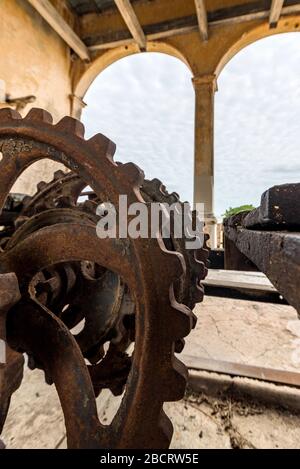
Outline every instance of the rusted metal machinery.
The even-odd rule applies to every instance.
[[[229,267],[233,262],[236,269],[245,271],[249,266],[249,261],[267,276],[284,298],[300,313],[300,202],[300,183],[275,186],[268,190],[262,195],[260,207],[250,212],[244,212],[226,219],[224,223],[225,243],[225,266]]]
[[[200,282],[206,274],[207,249],[186,250],[182,239],[156,237],[148,238],[101,239],[96,235],[97,205],[107,201],[117,206],[119,194],[127,195],[128,203],[157,201],[171,203],[179,200],[177,194],[168,194],[159,180],[145,181],[141,170],[132,163],[118,164],[113,161],[115,145],[101,134],[84,141],[84,126],[68,116],[53,126],[51,116],[43,110],[33,108],[24,119],[13,110],[0,110],[0,203],[2,208],[0,242],[0,338],[6,341],[7,359],[0,369],[0,431],[4,423],[11,395],[22,381],[23,353],[28,354],[28,367],[44,369],[46,382],[55,384],[64,414],[68,446],[72,448],[151,448],[168,447],[172,434],[172,425],[163,410],[163,402],[180,399],[184,394],[187,371],[173,353],[182,351],[184,338],[196,323],[192,311],[195,304],[203,299],[203,291]],[[13,183],[28,166],[43,158],[49,158],[67,166],[72,172],[56,172],[53,181],[39,184],[37,193],[33,197],[9,196]],[[98,419],[95,399],[105,387],[117,395],[124,393],[120,407],[110,425],[103,425]],[[84,201],[81,196],[86,186],[92,187]],[[134,341],[133,355],[128,354],[128,347]],[[73,327],[82,325],[80,332],[75,333]]]
[[[300,191],[300,183],[275,186],[268,190],[262,195],[260,207],[251,211],[245,211],[224,220],[225,248],[225,266],[227,270],[240,271],[259,270],[265,274],[276,288],[281,296],[300,313]],[[251,364],[210,359],[204,357],[185,355],[183,359],[190,369],[201,370],[207,370],[225,375],[253,378],[264,382],[268,381],[280,385],[300,387],[300,373],[296,371],[257,366]],[[199,391],[204,382],[195,375],[190,382],[191,386],[195,386]],[[265,396],[260,392],[260,397],[270,403],[270,397],[266,391]],[[245,287],[241,283],[234,288],[238,290]],[[220,297],[225,295],[222,288]],[[243,384],[239,390],[243,394]],[[249,397],[248,390],[244,396]],[[253,294],[249,285],[248,290]],[[233,276],[238,276],[236,271]]]

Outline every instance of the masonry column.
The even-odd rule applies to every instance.
[[[71,106],[71,111],[70,115],[75,118],[79,120],[81,119],[82,109],[87,106],[86,105],[82,98],[79,97],[74,94],[72,94],[71,96],[70,94]]]
[[[217,88],[215,75],[205,75],[192,78],[195,91],[195,148],[194,171],[194,203],[204,203],[204,214],[207,231],[210,235],[210,247],[214,249],[217,245],[217,221],[214,215],[214,95]]]

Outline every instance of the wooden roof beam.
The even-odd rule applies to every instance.
[[[90,61],[90,55],[87,47],[81,40],[74,31],[58,12],[55,7],[51,4],[49,0],[27,0],[28,2],[43,18],[52,28],[77,55],[83,60]]]
[[[182,34],[188,34],[200,31],[199,30],[197,15],[179,18],[160,23],[143,26],[144,31],[147,41],[155,41]],[[229,25],[233,25],[255,20],[268,20],[270,14],[270,10],[263,9],[258,11],[253,11],[247,5],[237,13],[235,7],[228,8],[228,14],[221,17],[211,12],[208,16],[208,24],[211,28]],[[104,34],[92,37],[87,37],[84,39],[91,53],[96,51],[122,46],[127,46],[133,44],[134,40],[130,35],[128,30],[116,31],[118,32]],[[282,11],[282,16],[295,15],[300,15],[300,0],[298,4],[283,6]]]
[[[269,24],[270,28],[276,28],[283,8],[284,0],[272,0],[272,1],[269,18]]]
[[[208,28],[207,13],[204,0],[195,0],[195,4],[198,22],[200,34],[203,41],[207,41],[208,39]]]
[[[133,8],[129,0],[114,0],[117,7],[121,15],[136,43],[137,43],[141,50],[145,50],[147,41],[145,35],[137,17]]]

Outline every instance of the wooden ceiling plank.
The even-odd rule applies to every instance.
[[[196,14],[194,18],[189,17],[176,19],[176,20],[169,20],[169,27],[167,27],[167,22],[156,24],[149,27],[144,26],[145,34],[147,41],[153,41],[163,39],[169,37],[176,36],[180,34],[187,34],[199,31]],[[219,27],[223,25],[232,25],[255,20],[261,20],[268,19],[270,14],[270,10],[250,11],[238,15],[234,15],[234,9],[231,9],[232,16],[221,18],[208,20],[209,27]],[[97,43],[97,40],[89,45],[89,50],[94,51],[121,46],[125,46],[134,43],[134,39],[129,39],[128,37],[120,38],[120,31],[116,33],[115,39],[111,34],[108,40],[105,40],[105,34]],[[294,4],[296,5],[283,6],[281,13],[282,16],[286,16],[294,14],[300,14],[300,4]]]
[[[283,8],[284,0],[272,0],[272,1],[269,18],[269,22],[270,28],[276,28]]]
[[[200,34],[203,40],[206,41],[208,40],[208,28],[207,13],[205,4],[204,0],[195,0],[195,4],[198,22]]]
[[[49,0],[27,0],[28,2],[43,18],[52,28],[68,45],[82,60],[90,60],[90,56],[89,51],[85,44],[81,40],[74,31],[58,12]]]
[[[146,49],[146,41],[147,43],[146,37],[141,26],[133,8],[129,0],[114,0],[117,7],[122,17],[134,39],[141,49],[144,50]]]

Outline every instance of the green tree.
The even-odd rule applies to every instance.
[[[223,218],[227,218],[229,217],[245,211],[250,211],[256,208],[254,206],[250,204],[251,205],[244,205],[237,207],[234,208],[230,207],[226,211],[224,215],[223,213]]]

